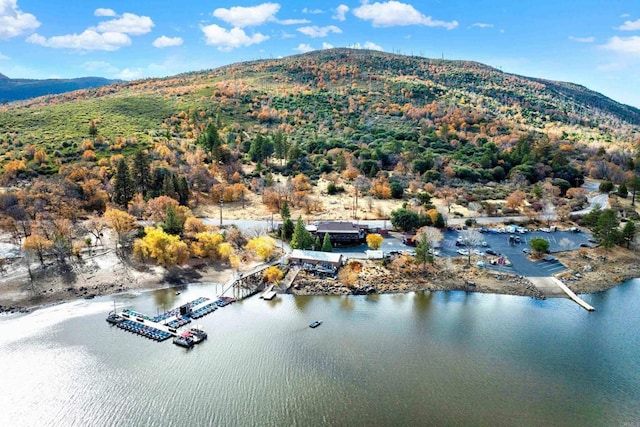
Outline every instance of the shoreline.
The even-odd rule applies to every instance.
[[[375,287],[368,284],[361,286],[348,286],[338,282],[328,286],[326,280],[304,275],[285,294],[310,296],[403,294],[422,291],[437,292],[460,291],[484,294],[506,295],[539,299],[547,299],[527,279],[518,276],[491,272],[485,276],[475,281],[467,281],[462,277],[452,277],[444,278],[435,276],[426,281],[403,279]],[[93,287],[79,287],[76,291],[84,289],[94,291],[86,295],[79,295],[75,292],[56,292],[33,296],[27,296],[11,301],[0,300],[0,315],[26,313],[43,308],[83,299],[123,294],[129,292],[146,292],[192,285],[217,283],[224,284],[221,280],[210,280],[219,275],[205,273],[200,279],[171,283],[164,276],[135,282],[135,286],[127,287],[101,287],[97,284]],[[580,295],[586,295],[604,292],[634,279],[640,278],[640,267],[624,275],[616,275],[615,280],[609,281],[601,273],[592,283],[565,282],[573,291]],[[437,280],[437,284],[432,280]]]
[[[234,271],[226,264],[201,260],[193,260],[185,266],[167,269],[154,265],[137,263],[128,258],[121,259],[112,249],[104,247],[79,260],[69,263],[68,270],[62,273],[52,265],[38,271],[34,284],[30,284],[26,271],[20,271],[20,261],[8,266],[9,273],[0,278],[0,313],[11,313],[29,311],[48,305],[133,291],[148,291],[201,283],[228,283],[234,276]],[[356,295],[402,293],[425,291],[460,291],[502,295],[510,295],[541,299],[546,298],[529,280],[520,276],[469,266],[463,259],[449,258],[423,269],[416,265],[411,257],[402,256],[383,264],[379,261],[353,260],[357,269],[348,264],[341,268],[336,279],[321,279],[303,272],[296,279],[286,293],[297,295]],[[573,251],[554,254],[568,269],[555,275],[575,293],[581,295],[606,291],[632,279],[640,277],[640,258],[635,252],[620,248],[609,249],[595,248],[588,251]],[[238,273],[250,271],[257,263],[247,261]]]

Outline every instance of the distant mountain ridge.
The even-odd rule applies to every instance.
[[[70,79],[46,79],[42,80],[34,79],[12,79],[0,73],[0,104],[3,103],[33,98],[45,95],[52,95],[82,89],[95,88],[119,82],[118,80],[111,80],[100,77],[85,77]]]

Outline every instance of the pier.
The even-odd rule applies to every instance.
[[[205,297],[201,297],[192,301],[153,317],[138,312],[130,309],[125,309],[115,314],[119,321],[109,323],[114,323],[116,327],[159,342],[164,341],[170,338],[175,338],[183,335],[179,328],[188,325],[193,319],[197,319],[213,312],[219,308],[224,307],[236,300],[225,296],[213,301]]]
[[[575,302],[587,311],[594,311],[595,309],[579,297],[560,280],[554,277],[544,276],[546,277],[527,277],[528,280],[547,297],[556,298],[567,297]]]

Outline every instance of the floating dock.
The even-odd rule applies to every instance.
[[[225,297],[220,298],[214,301],[204,297],[202,297],[176,308],[172,309],[153,317],[138,312],[130,309],[125,309],[116,315],[123,320],[115,324],[116,327],[159,342],[166,340],[172,337],[179,337],[183,334],[178,329],[188,324],[194,319],[200,318],[210,313],[235,301],[233,298]]]
[[[274,285],[270,285],[261,295],[260,298],[264,299],[265,300],[271,300],[276,296],[276,292],[274,290],[273,292]]]

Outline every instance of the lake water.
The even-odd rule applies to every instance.
[[[189,351],[167,342],[157,343],[110,326],[105,321],[106,313],[112,308],[114,296],[78,301],[34,311],[26,316],[0,316],[0,426],[140,426],[306,426],[329,425],[638,425],[640,421],[640,283],[639,279],[603,293],[588,295],[583,298],[597,309],[590,314],[568,300],[533,300],[528,298],[448,292],[352,297],[296,297],[284,294],[269,302],[254,297],[221,309],[197,321],[209,334],[208,340]],[[191,286],[177,297],[172,289],[115,297],[119,308],[126,307],[152,315],[204,295],[212,298],[219,289],[211,285]],[[309,329],[308,324],[317,318],[325,321],[318,329]]]

